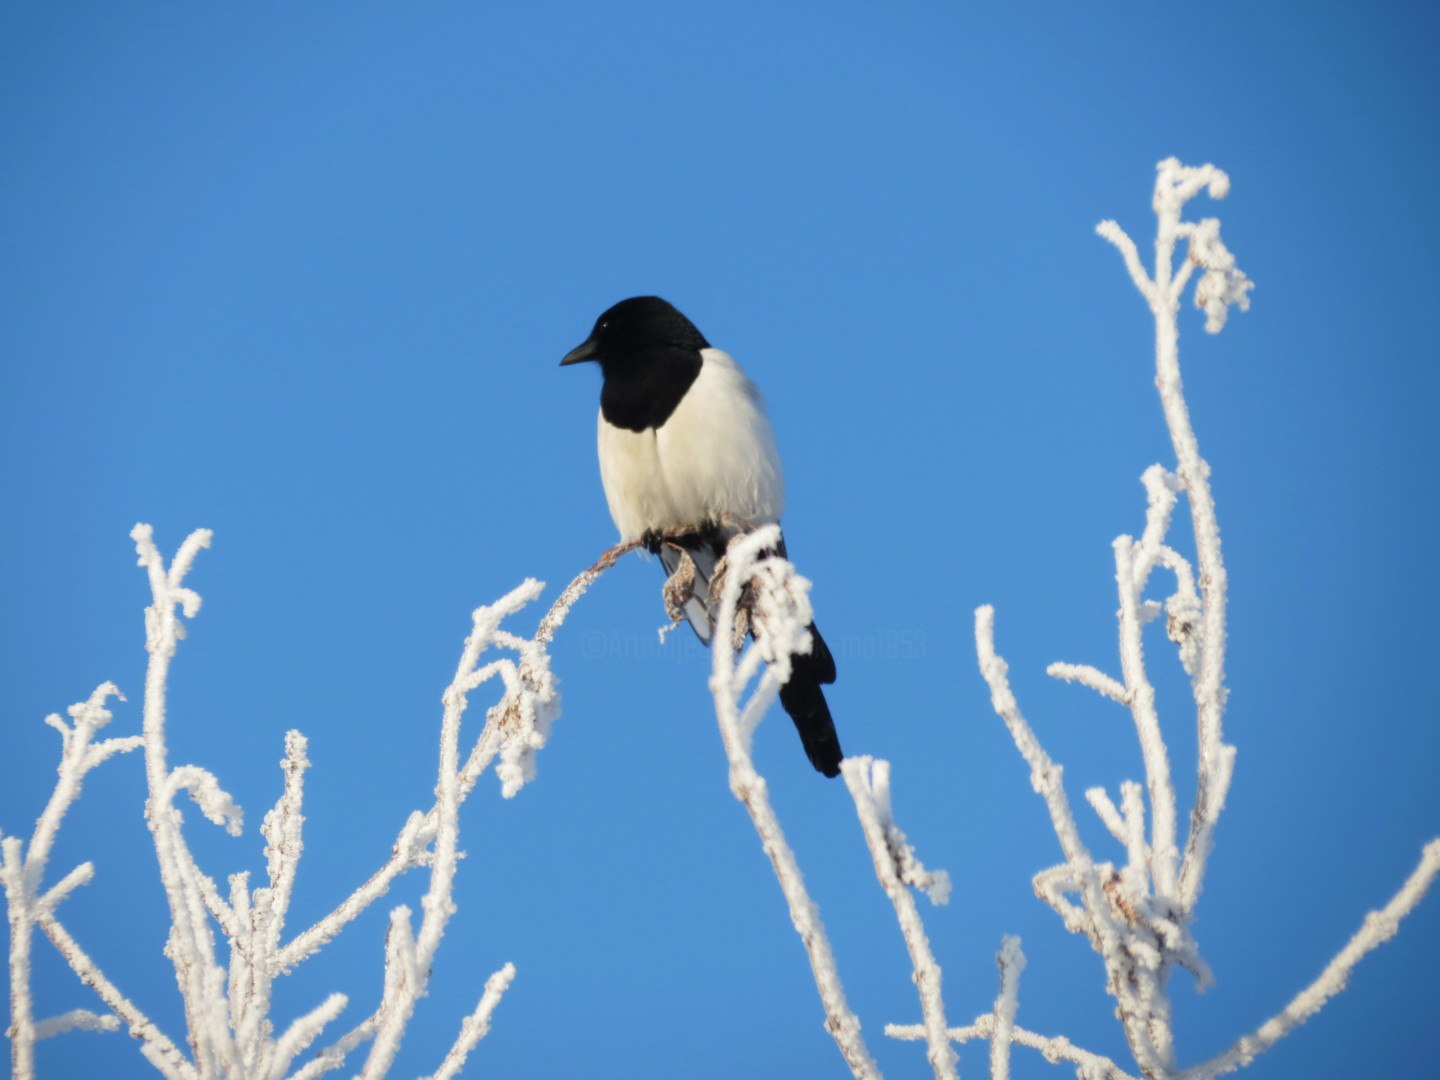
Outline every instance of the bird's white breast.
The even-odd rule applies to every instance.
[[[598,445],[601,478],[613,520],[624,539],[634,539],[651,530],[660,531],[727,519],[756,524],[778,521],[784,506],[783,475],[773,435],[758,392],[728,353],[704,348],[700,373],[664,425],[637,433],[612,426],[600,415]]]

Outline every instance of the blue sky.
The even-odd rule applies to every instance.
[[[284,730],[309,735],[308,834],[294,921],[306,925],[361,881],[432,786],[439,703],[475,608],[534,575],[556,590],[614,540],[593,460],[597,372],[556,367],[605,305],[636,292],[666,295],[744,364],[766,395],[790,481],[787,536],[841,670],[831,700],[845,749],[892,760],[898,814],[925,862],[951,871],[956,897],[927,916],[956,1023],[990,1008],[1001,935],[1024,938],[1020,1023],[1123,1058],[1098,959],[1031,894],[1030,875],[1058,860],[1057,843],[974,665],[972,610],[990,601],[1018,696],[1078,798],[1085,786],[1141,776],[1133,733],[1115,707],[1042,675],[1055,658],[1116,667],[1111,539],[1143,524],[1142,470],[1171,459],[1153,388],[1149,315],[1094,223],[1113,216],[1149,251],[1153,165],[1171,154],[1230,172],[1222,235],[1256,284],[1253,307],[1212,340],[1187,311],[1180,341],[1190,407],[1213,477],[1231,582],[1228,734],[1240,757],[1195,931],[1219,984],[1203,997],[1175,979],[1181,1062],[1206,1058],[1278,1010],[1400,884],[1440,825],[1435,532],[1437,209],[1440,15],[1433,5],[1285,4],[541,3],[8,5],[0,15],[0,558],[0,648],[7,696],[0,722],[0,828],[26,832],[54,782],[55,734],[39,722],[111,678],[126,692],[112,731],[138,731],[146,590],[127,532],[143,519],[170,552],[193,527],[217,531],[190,580],[206,600],[173,670],[170,729],[173,758],[214,767],[250,815],[242,841],[196,821],[189,834],[213,874],[262,868],[259,817],[278,794]],[[430,1071],[491,972],[509,959],[520,971],[472,1065],[477,1076],[843,1076],[779,891],[727,780],[698,645],[680,633],[658,647],[660,570],[632,556],[581,602],[554,648],[565,704],[534,784],[506,802],[490,777],[465,809],[457,914],[397,1075]],[[756,746],[874,1052],[890,1076],[926,1075],[922,1049],[883,1038],[884,1023],[919,1019],[904,953],[843,786],[812,774],[783,715],[769,718]],[[77,937],[174,1038],[182,1035],[142,804],[142,762],[129,756],[93,774],[56,850],[55,871],[93,858],[99,877],[62,911]],[[1433,898],[1324,1013],[1250,1070],[1254,1077],[1411,1075],[1433,1065],[1433,1003],[1440,992],[1440,904]],[[384,916],[379,910],[279,991],[285,1018],[341,988],[365,1003],[378,991]],[[41,1075],[147,1075],[130,1038],[77,1035],[41,1046]],[[1183,689],[1158,638],[1150,646],[1177,775],[1194,775]],[[42,946],[35,982],[42,1015],[94,1003]],[[1018,1050],[1017,1076],[1065,1075]],[[982,1075],[984,1049],[968,1049],[961,1069]]]

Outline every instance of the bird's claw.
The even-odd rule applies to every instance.
[[[688,553],[682,551],[679,562],[674,572],[666,581],[662,589],[662,595],[666,611],[673,624],[678,624],[686,617],[685,606],[694,597],[697,571],[694,561]]]

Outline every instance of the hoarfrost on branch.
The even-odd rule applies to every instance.
[[[1177,317],[1184,289],[1198,270],[1193,302],[1205,312],[1207,332],[1220,332],[1232,306],[1246,311],[1252,284],[1221,239],[1219,220],[1184,221],[1184,206],[1204,190],[1215,200],[1227,195],[1230,179],[1215,166],[1187,167],[1172,157],[1159,163],[1153,203],[1158,222],[1153,272],[1146,272],[1134,241],[1113,221],[1101,222],[1096,232],[1118,248],[1132,280],[1151,310],[1156,325],[1156,383],[1177,464],[1173,471],[1154,464],[1141,477],[1148,502],[1141,536],[1122,535],[1113,542],[1118,602],[1119,677],[1087,664],[1052,663],[1048,674],[1090,688],[1131,713],[1146,779],[1119,784],[1119,805],[1105,788],[1091,788],[1084,796],[1124,854],[1119,863],[1095,858],[1081,839],[1058,764],[1051,759],[1022,713],[995,642],[993,608],[976,611],[976,652],[993,704],[1029,768],[1032,786],[1046,803],[1064,861],[1035,875],[1035,892],[1058,913],[1068,931],[1085,936],[1100,956],[1128,1045],[1143,1076],[1204,1080],[1244,1065],[1319,1009],[1338,990],[1359,958],[1392,935],[1440,870],[1440,840],[1426,846],[1419,867],[1382,912],[1371,914],[1355,938],[1282,1013],[1214,1059],[1182,1071],[1176,1064],[1168,978],[1176,967],[1190,971],[1202,991],[1214,981],[1190,929],[1233,773],[1236,749],[1224,741],[1227,578],[1208,464],[1201,457],[1180,381]],[[1179,838],[1176,789],[1144,652],[1144,627],[1160,619],[1190,682],[1198,744],[1197,784],[1183,847]],[[1074,1063],[1081,1075],[1123,1077],[1118,1066],[1060,1040],[1046,1040],[1012,1029],[1009,1039],[1040,1048],[1047,1058]],[[1196,554],[1195,567],[1166,540],[1181,497],[1188,507]],[[1002,994],[992,1017],[954,1035],[997,1039],[1006,1023],[1005,958],[1002,950]],[[1174,590],[1162,603],[1145,596],[1156,569],[1173,577]],[[992,1052],[992,1077],[1009,1073],[1003,1057]],[[914,1027],[890,1032],[916,1038]],[[1019,977],[1013,957],[1007,969]]]
[[[131,534],[153,595],[145,614],[147,666],[141,735],[98,738],[112,717],[105,703],[120,692],[108,681],[70,711],[70,724],[53,714],[45,721],[61,735],[59,780],[28,841],[12,835],[0,840],[0,883],[5,891],[10,930],[11,1050],[13,1076],[34,1077],[36,1042],[71,1030],[128,1030],[157,1072],[173,1078],[315,1077],[344,1066],[349,1055],[369,1044],[359,1075],[374,1078],[387,1073],[416,1004],[425,994],[434,957],[454,908],[453,887],[459,853],[459,808],[493,762],[505,797],[513,797],[535,774],[535,754],[544,746],[560,701],[546,646],[589,580],[582,575],[553,605],[531,639],[501,627],[539,594],[543,585],[529,579],[493,605],[477,608],[454,678],[444,693],[435,804],[412,814],[397,836],[387,861],[326,917],[286,938],[286,921],[303,847],[303,800],[308,741],[296,730],[286,735],[282,795],[262,819],[267,881],[252,889],[248,873],[231,874],[225,891],[197,865],[183,834],[182,794],[210,821],[239,836],[244,813],[213,773],[194,764],[171,765],[165,735],[168,674],[185,627],[201,610],[201,596],[184,583],[197,555],[212,539],[208,529],[191,533],[167,566],[146,524]],[[61,922],[56,909],[69,894],[95,877],[91,864],[83,863],[46,888],[46,870],[56,834],[87,773],[114,755],[138,749],[144,754],[148,796],[144,808],[172,921],[166,955],[173,965],[185,1011],[184,1043],[173,1041],[103,973]],[[404,905],[392,911],[384,948],[383,994],[377,1009],[327,1045],[311,1050],[348,1006],[348,995],[335,992],[281,1029],[270,1014],[273,982],[316,953],[386,892],[397,876],[420,867],[430,871],[418,931]],[[47,937],[78,978],[95,991],[108,1013],[79,1009],[37,1021],[30,987],[32,946],[36,929]],[[475,1009],[438,1065],[437,1077],[454,1076],[490,1026],[491,1017],[516,973],[508,962],[488,979]],[[461,721],[473,691],[494,678],[504,686],[473,742],[461,739]]]

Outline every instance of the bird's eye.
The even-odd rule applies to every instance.
[[[608,329],[608,321],[601,321],[599,329],[603,331]]]

